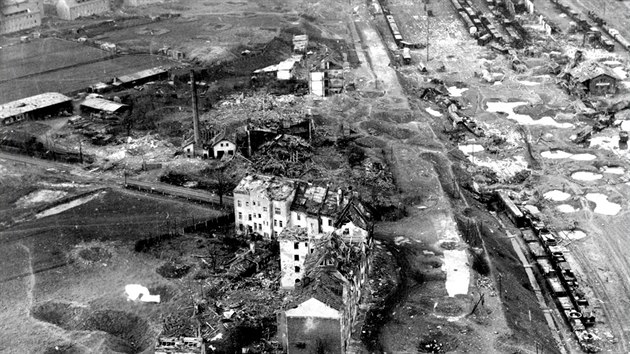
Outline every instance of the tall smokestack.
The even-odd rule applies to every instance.
[[[196,84],[194,70],[191,69],[190,74],[191,85],[192,91],[193,119],[194,139],[195,145],[199,144],[200,138],[199,126],[198,105],[198,101]]]

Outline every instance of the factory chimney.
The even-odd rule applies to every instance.
[[[191,85],[192,95],[193,122],[194,136],[194,141],[195,145],[198,145],[200,141],[199,120],[198,107],[198,103],[197,90],[194,70],[191,69],[190,74]]]

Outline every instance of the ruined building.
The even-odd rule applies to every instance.
[[[234,202],[235,224],[238,232],[256,233],[267,238],[272,238],[279,234],[285,227],[289,226],[290,220],[290,208],[295,192],[295,181],[273,176],[255,175],[248,175],[241,180],[233,192],[234,196]]]
[[[580,96],[587,94],[596,95],[604,95],[616,93],[619,78],[610,68],[592,61],[586,61],[578,64],[567,72],[565,77],[568,81],[568,86],[572,92]]]
[[[0,34],[6,34],[15,32],[40,26],[43,13],[43,0],[2,0],[0,3]]]
[[[77,18],[82,17],[101,14],[110,11],[109,0],[58,0],[56,7],[57,14],[61,19],[68,20],[73,20]]]
[[[362,203],[357,198],[347,198],[338,204],[334,204],[337,208],[331,208],[330,204],[326,205],[326,200],[331,200],[327,198],[321,200],[318,208],[322,214],[306,214],[305,210],[300,209],[296,212],[294,206],[299,199],[303,198],[298,188],[291,210],[292,215],[291,226],[283,230],[278,237],[280,251],[281,273],[281,288],[287,290],[295,289],[300,283],[306,270],[305,261],[308,255],[313,254],[317,240],[324,238],[333,233],[338,235],[351,244],[370,245],[373,225],[371,220],[371,216]],[[308,226],[301,225],[294,222],[297,213],[298,218],[303,220]],[[335,200],[338,194],[342,200],[341,193],[332,193]],[[320,225],[319,229],[314,225]],[[303,217],[299,217],[302,212]]]
[[[124,0],[123,2],[124,6],[132,7],[143,6],[157,3],[161,3],[164,1],[160,0]]]
[[[281,343],[288,354],[301,353],[345,353],[348,347],[353,325],[356,321],[360,302],[370,265],[371,247],[371,239],[350,239],[341,232],[329,233],[313,243],[311,252],[306,257],[304,275],[296,288],[296,300],[285,310],[278,314],[278,332]]]

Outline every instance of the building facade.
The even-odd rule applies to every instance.
[[[65,20],[73,20],[77,18],[82,17],[101,14],[110,11],[109,0],[58,0],[56,7],[58,17]]]
[[[305,273],[304,265],[308,255],[314,252],[314,242],[324,236],[323,234],[310,234],[305,227],[291,226],[286,228],[279,234],[278,239],[280,254],[281,272],[280,287],[285,290],[293,290],[300,282]]]
[[[256,233],[268,238],[275,238],[286,227],[290,225],[290,208],[295,192],[295,181],[272,176],[256,175],[248,175],[242,179],[234,190],[235,223],[237,231],[249,233]]]
[[[20,31],[40,26],[43,13],[43,0],[3,0],[0,4],[0,34],[6,34]]]
[[[53,92],[49,92],[10,102],[0,105],[0,125],[10,125],[26,119],[43,119],[47,117],[52,117],[60,114],[64,112],[73,113],[72,99],[62,94]]]

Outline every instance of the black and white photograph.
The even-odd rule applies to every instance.
[[[630,0],[0,0],[0,354],[264,354],[535,354],[630,353]]]

